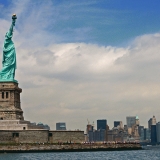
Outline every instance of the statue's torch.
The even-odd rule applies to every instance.
[[[17,18],[16,14],[13,14],[12,17],[13,20],[16,20]]]
[[[12,17],[12,22],[13,26],[15,26],[15,22],[17,18],[16,14],[13,14]]]

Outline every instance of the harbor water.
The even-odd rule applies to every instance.
[[[157,147],[148,147],[143,150],[122,151],[111,151],[93,152],[50,152],[44,153],[46,152],[36,153],[1,153],[0,156],[0,160],[84,160],[82,159],[87,160],[160,160],[160,148],[159,146]]]

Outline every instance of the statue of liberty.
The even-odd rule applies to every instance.
[[[12,19],[12,23],[10,28],[8,32],[6,33],[5,38],[3,50],[2,65],[2,70],[0,70],[0,82],[16,82],[18,81],[14,80],[15,75],[16,63],[16,53],[13,41],[12,42],[13,30],[14,25],[15,27],[15,22],[17,18],[15,14],[13,14]]]

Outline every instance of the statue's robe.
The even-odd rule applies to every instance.
[[[1,71],[0,72],[0,81],[15,81],[14,79],[15,75],[16,63],[16,53],[13,41],[12,42],[13,29],[13,25],[12,23],[10,30],[6,33],[5,38],[3,50],[3,54],[2,63],[3,67]]]

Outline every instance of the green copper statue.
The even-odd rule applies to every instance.
[[[15,27],[15,22],[17,18],[15,14],[13,14],[12,19],[12,23],[10,28],[8,32],[6,33],[5,38],[3,50],[2,66],[3,66],[1,71],[0,72],[0,82],[16,82],[18,81],[14,80],[15,75],[16,63],[16,53],[13,41],[12,42],[13,30],[14,25]]]

